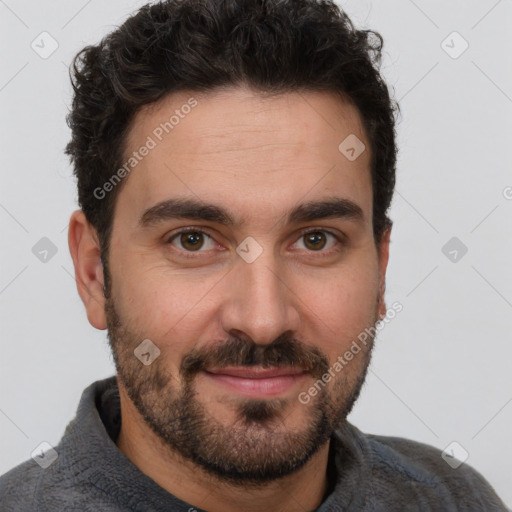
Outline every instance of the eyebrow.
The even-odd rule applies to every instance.
[[[181,219],[198,220],[216,223],[231,227],[235,225],[243,226],[246,221],[237,221],[229,211],[220,206],[204,202],[198,199],[182,198],[173,198],[161,202],[147,209],[140,218],[139,225],[144,228],[148,228],[172,219]],[[325,219],[344,219],[362,223],[366,220],[362,207],[349,199],[337,197],[332,197],[323,200],[306,202],[297,206],[288,213],[286,223],[294,224]]]

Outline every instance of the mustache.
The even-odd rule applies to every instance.
[[[328,371],[329,367],[328,359],[318,348],[310,346],[286,334],[277,338],[269,344],[258,344],[249,338],[232,336],[225,341],[194,349],[183,358],[180,367],[180,372],[184,379],[189,379],[199,372],[213,368],[223,368],[233,366],[261,366],[265,368],[289,366],[299,368],[309,373],[315,377],[319,378]]]

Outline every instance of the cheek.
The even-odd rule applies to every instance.
[[[308,337],[332,360],[344,352],[358,336],[364,330],[375,322],[378,289],[377,268],[371,265],[361,268],[340,268],[327,279],[318,279],[314,277],[302,280],[301,289],[296,292],[301,299],[304,313],[308,319],[304,327],[308,330]],[[308,325],[314,326],[314,330],[309,331]]]
[[[145,267],[134,265],[127,272],[128,266],[123,267],[125,277],[120,275],[113,278],[116,282],[114,298],[119,313],[132,330],[150,339],[163,349],[172,341],[172,349],[176,354],[190,349],[186,340],[198,339],[198,331],[201,327],[198,320],[206,318],[208,314],[209,294],[220,276],[214,275],[207,276],[185,270],[171,271],[167,265],[154,265]]]

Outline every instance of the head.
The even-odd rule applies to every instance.
[[[72,78],[75,96],[68,120],[73,136],[66,149],[74,165],[81,210],[72,215],[69,238],[80,293],[92,326],[107,330],[118,375],[124,413],[133,410],[169,449],[218,477],[255,486],[297,470],[311,458],[345,420],[359,394],[370,360],[373,338],[366,342],[352,360],[338,371],[332,369],[358,336],[385,314],[385,278],[392,221],[386,216],[394,190],[396,153],[394,119],[396,107],[378,71],[383,40],[376,32],[356,30],[346,15],[330,1],[181,0],[145,6],[97,45],[84,48],[75,58]],[[244,388],[222,369],[281,369],[283,377],[270,379],[266,391]],[[320,379],[323,383],[308,401],[298,399]]]

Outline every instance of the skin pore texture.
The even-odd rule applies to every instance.
[[[300,511],[316,509],[328,492],[327,468],[330,434],[344,422],[361,390],[374,343],[369,343],[306,404],[297,398],[328,371],[359,334],[386,314],[384,295],[390,228],[376,245],[373,234],[370,146],[356,107],[327,92],[296,92],[267,97],[245,86],[220,89],[205,94],[181,91],[141,109],[132,122],[126,143],[126,158],[152,138],[156,142],[122,184],[115,208],[108,262],[110,282],[108,300],[103,293],[104,276],[97,235],[80,210],[73,213],[68,237],[79,291],[92,326],[108,330],[119,381],[122,421],[117,447],[144,473],[179,499],[212,512],[251,511]],[[339,216],[289,220],[289,213],[300,205],[337,200],[351,201]],[[171,216],[170,199],[207,203],[227,211],[233,223],[224,222],[212,207],[199,209],[208,219]],[[351,162],[337,147],[352,133],[367,146],[360,156]],[[161,353],[145,366],[133,352],[146,339]],[[153,132],[178,109],[186,114],[159,140]],[[192,109],[181,109],[192,98],[198,102]]]

